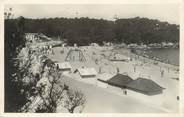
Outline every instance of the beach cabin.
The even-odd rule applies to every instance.
[[[127,75],[119,74],[116,75],[111,78],[112,79],[107,80],[108,85],[109,83],[108,88],[109,88],[120,93],[121,92],[123,91],[121,90],[125,91],[126,89],[126,85],[132,81],[134,80]]]
[[[70,63],[68,62],[64,62],[62,63],[58,63],[59,67],[60,70],[63,71],[71,71],[72,67]]]
[[[116,75],[111,78],[112,79],[107,80],[107,83],[110,85],[122,88],[126,88],[126,85],[132,81],[134,80],[127,75],[119,74]]]
[[[150,95],[154,95],[161,94],[165,88],[162,87],[155,82],[149,79],[143,78],[139,78],[135,80],[130,82],[131,83],[126,84],[127,89],[133,90],[133,91],[147,95],[152,96]]]
[[[82,77],[80,78],[94,78],[97,74],[96,70],[93,68],[87,68],[83,67],[85,68],[79,68],[74,71],[74,73],[80,73],[78,74]]]
[[[99,74],[97,77],[97,85],[98,87],[107,88],[108,86],[107,79],[108,81],[111,77],[112,78],[113,75],[108,73],[101,73],[103,74]]]

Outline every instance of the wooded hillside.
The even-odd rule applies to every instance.
[[[179,26],[174,24],[170,24],[167,22],[161,22],[158,20],[154,20],[146,18],[134,17],[136,18],[124,19],[118,19],[115,21],[110,21],[102,19],[77,18],[71,19],[73,18],[60,18],[38,19],[25,19],[25,32],[39,32],[51,37],[59,37],[62,39],[66,39],[66,40],[69,45],[74,45],[72,44],[77,43],[79,45],[87,45],[93,42],[100,44],[104,41],[109,42],[119,43],[123,42],[127,44],[132,43],[143,43],[147,44],[151,43],[170,42],[178,42],[179,40]]]

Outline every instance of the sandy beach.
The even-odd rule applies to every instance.
[[[128,57],[132,58],[132,60],[127,62],[119,61],[108,61],[109,56],[113,54],[112,47],[100,47],[86,46],[84,47],[80,47],[86,59],[86,62],[70,62],[71,66],[72,64],[72,73],[63,74],[68,78],[64,78],[63,82],[68,82],[69,86],[83,90],[87,98],[87,103],[85,109],[84,107],[84,112],[104,112],[108,113],[113,112],[149,112],[147,113],[156,112],[169,112],[173,113],[178,112],[179,101],[176,99],[179,94],[178,89],[179,82],[172,78],[178,78],[179,74],[176,67],[174,66],[163,63],[153,64],[153,61],[143,57],[136,58],[125,49],[124,50],[124,54]],[[133,91],[128,91],[128,95],[125,96],[121,91],[114,90],[107,88],[101,88],[96,85],[97,77],[89,79],[82,79],[77,75],[73,73],[73,71],[80,67],[84,67],[83,66],[87,67],[91,67],[95,68],[98,73],[99,69],[104,73],[108,73],[114,75],[117,73],[117,67],[120,73],[125,73],[134,79],[141,77],[150,79],[154,81],[161,86],[165,88],[162,94],[157,95],[153,96],[149,96],[137,93]],[[72,48],[66,47],[57,47],[53,48],[55,55],[48,55],[49,58],[58,63],[64,62],[68,52]],[[122,49],[120,50],[115,50],[121,53],[123,53]],[[161,74],[161,71],[164,71],[164,74]],[[65,51],[62,54],[61,51]]]

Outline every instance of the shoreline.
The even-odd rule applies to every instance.
[[[136,56],[138,56],[139,59],[137,59],[141,61],[142,59],[143,63],[150,63],[156,66],[160,67],[160,69],[164,68],[168,69],[169,72],[169,69],[171,69],[177,72],[179,72],[179,66],[173,65],[174,64],[169,64],[164,62],[152,59],[148,58],[150,57],[145,57],[140,55],[133,54]],[[137,60],[136,57],[135,59]],[[140,58],[141,57],[143,58]]]
[[[141,55],[143,54],[131,53],[137,55],[138,56],[145,57],[143,58],[149,59],[153,61],[158,62],[165,64],[175,66],[173,67],[178,67],[179,69],[179,65],[173,64],[170,62],[168,62],[160,59],[163,59],[158,57],[147,55],[149,54]],[[153,57],[154,57],[154,58],[153,59]]]
[[[132,49],[126,48],[117,48],[119,49],[115,48],[114,50],[118,52],[118,51],[122,54],[130,57],[131,58],[138,60],[143,61],[143,63],[147,61],[147,62],[151,62],[153,64],[157,65],[157,63],[161,64],[161,66],[167,66],[168,68],[168,66],[173,68],[174,66],[175,69],[179,69],[179,65],[174,64],[170,63],[169,63],[165,61],[160,60],[160,58],[154,56],[154,58],[157,58],[155,59],[151,58],[150,56],[146,54],[146,56],[143,55],[143,51],[141,54],[136,53],[136,52],[132,52]],[[136,51],[135,48],[133,49]]]
[[[146,59],[152,60],[154,62],[159,62],[163,64],[172,65],[170,66],[178,67],[178,69],[180,65],[175,64],[171,63],[172,62],[168,60],[168,59],[155,56],[153,56],[146,52],[145,51],[144,49],[140,49],[132,48],[134,49],[127,48],[125,48],[129,50],[131,54],[133,54],[138,57],[142,57]],[[178,48],[149,48],[152,49],[180,49]],[[150,49],[145,49],[148,50]]]

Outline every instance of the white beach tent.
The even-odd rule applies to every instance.
[[[74,73],[78,72],[81,77],[84,78],[95,77],[97,74],[96,70],[94,69],[96,68],[87,68],[83,67],[85,68],[79,68],[74,71]]]
[[[64,62],[62,63],[56,63],[59,65],[59,69],[63,71],[71,71],[72,67],[70,63],[68,62]]]

